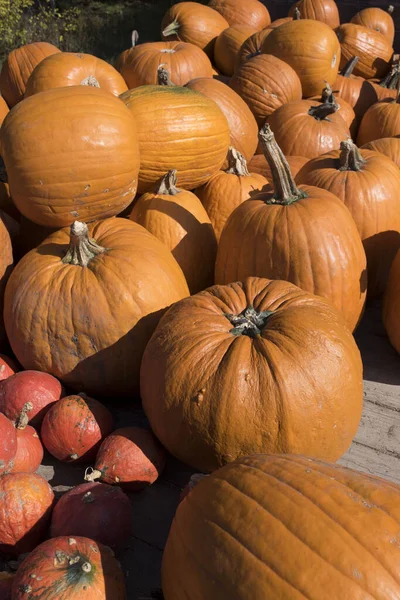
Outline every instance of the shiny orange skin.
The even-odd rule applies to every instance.
[[[213,471],[226,463],[253,452],[287,452],[302,453],[334,461],[345,452],[357,430],[362,408],[362,367],[360,353],[341,315],[325,300],[304,292],[288,282],[250,277],[239,283],[216,285],[201,293],[175,304],[162,319],[144,354],[141,371],[141,395],[144,409],[154,432],[161,442],[174,456],[202,472]],[[233,325],[225,315],[239,315],[250,305],[257,311],[271,311],[264,328],[254,337],[232,333]],[[185,325],[188,319],[196,325],[194,332]]]
[[[398,306],[399,306],[400,286],[400,253],[399,250],[391,266],[383,303],[383,315],[382,313],[383,322],[386,332],[392,345],[399,354],[400,352],[400,322]]]
[[[341,50],[341,55],[340,68],[343,68],[346,63],[354,56],[359,56],[360,59],[353,70],[353,74],[369,79],[376,77],[381,78],[389,71],[390,63],[393,53],[393,49],[388,39],[380,33],[372,29],[352,23],[347,23],[339,26],[336,31],[337,36],[340,42]]]
[[[138,427],[127,427],[116,430],[103,441],[98,452],[95,463],[95,469],[101,472],[101,481],[110,484],[116,484],[128,491],[136,491],[146,488],[157,480],[165,465],[166,458],[165,451],[150,430]]]
[[[264,599],[299,600],[304,598],[354,600],[366,598],[396,599],[400,594],[399,560],[400,547],[392,541],[398,538],[400,518],[400,487],[395,483],[340,466],[327,464],[301,456],[289,455],[280,456],[259,454],[239,459],[200,481],[178,507],[165,549],[162,567],[162,583],[165,600],[231,600]]]
[[[23,99],[28,80],[35,67],[44,59],[49,56],[61,52],[58,48],[46,42],[35,42],[16,49],[11,52],[3,63],[0,75],[0,91],[7,104],[11,108]]]
[[[257,123],[249,107],[239,95],[227,85],[220,81],[214,79],[202,78],[191,80],[186,86],[188,88],[203,94],[214,101],[219,107],[225,116],[229,125],[230,135],[230,145],[236,149],[244,156],[246,160],[250,160],[256,150],[258,139],[258,128]],[[226,159],[222,167],[224,169],[228,167]]]
[[[95,399],[86,396],[70,395],[62,399],[52,406],[45,416],[41,428],[41,438],[48,452],[60,461],[69,462],[87,462],[94,459],[102,441],[112,431],[114,426],[112,414],[105,406]]]
[[[212,57],[215,40],[221,32],[230,25],[219,13],[208,6],[204,6],[196,2],[190,2],[184,1],[176,4],[170,7],[164,16],[161,25],[161,34],[172,22],[177,22],[179,26],[177,33],[166,36],[162,35],[162,40],[188,42],[200,47],[210,56]]]
[[[46,58],[37,65],[28,80],[25,93],[26,97],[51,89],[62,87],[84,85],[83,82],[90,77],[94,77],[102,90],[109,92],[117,96],[128,89],[126,84],[123,78],[118,71],[107,62],[89,54],[68,52],[61,52],[50,56]]]
[[[253,173],[257,173],[263,175],[271,184],[272,180],[271,169],[264,155],[262,154],[257,154],[249,161],[248,166],[249,171]],[[300,169],[307,163],[309,159],[301,156],[296,156],[286,155],[285,157],[290,167],[291,172],[293,177],[295,177]]]
[[[199,77],[212,77],[212,66],[209,58],[199,47],[189,43],[176,41],[170,42],[157,42],[144,43],[134,47],[129,50],[120,71],[130,90],[141,85],[156,85],[158,81],[158,68],[162,63],[168,71],[172,82],[176,85],[182,86],[192,79]]]
[[[33,473],[37,471],[43,459],[44,452],[42,444],[36,431],[32,426],[28,425],[22,429],[16,429],[17,439],[17,451],[13,461],[12,473]]]
[[[350,22],[356,24],[373,29],[385,36],[392,45],[394,40],[395,30],[394,20],[389,12],[378,7],[371,6],[363,9],[358,12],[351,18]]]
[[[230,26],[239,25],[247,25],[256,29],[259,30],[263,29],[269,25],[271,21],[269,13],[265,5],[257,0],[210,0],[208,5],[221,14],[228,22]]]
[[[140,86],[123,94],[121,98],[132,113],[138,126],[138,136],[141,162],[139,174],[138,192],[142,193],[153,190],[156,182],[170,170],[177,169],[177,187],[191,190],[201,185],[220,169],[226,157],[230,141],[230,134],[227,119],[217,104],[209,98],[186,87],[154,86]]]
[[[230,82],[230,86],[245,100],[257,121],[258,127],[262,126],[269,115],[286,103],[301,100],[302,94],[301,82],[293,68],[283,61],[270,54],[260,54],[247,60],[237,68]]]
[[[17,449],[17,436],[15,428],[12,423],[4,414],[0,412],[0,476],[9,473],[13,467],[13,461],[15,457]]]
[[[245,40],[240,49],[237,56],[237,67],[243,63],[250,58],[259,54],[260,54],[263,41],[272,30],[272,27],[267,27],[251,35]]]
[[[326,191],[312,186],[299,186],[308,196],[289,205],[267,204],[273,193],[264,192],[240,205],[230,216],[221,235],[217,255],[215,274],[215,283],[226,284],[252,276],[289,281],[306,291],[328,299],[343,315],[349,328],[355,330],[363,311],[367,289],[366,257],[358,231],[349,211],[337,197]]]
[[[33,550],[45,537],[49,523],[54,501],[54,495],[51,487],[44,478],[34,473],[11,473],[0,478],[0,552],[16,556]]]
[[[294,17],[296,7],[300,12],[300,19],[309,19],[321,21],[334,29],[340,25],[339,11],[336,2],[333,0],[300,0],[291,6],[289,12],[289,16]]]
[[[241,175],[220,171],[204,185],[196,190],[196,194],[200,199],[210,218],[218,241],[219,240],[224,226],[228,218],[235,208],[254,194],[259,193],[268,183],[267,179],[261,175],[254,173],[250,173],[250,175]]]
[[[165,245],[169,249],[182,270],[188,285],[191,294],[197,293],[213,284],[215,261],[218,241],[208,214],[197,196],[189,191],[181,190],[175,195],[161,194],[157,192],[149,192],[141,196],[135,204],[129,217],[133,221],[144,227]]]
[[[13,580],[15,576],[15,573],[4,572],[0,572],[0,597],[4,600],[12,600],[11,592]]]
[[[332,86],[337,76],[341,54],[340,45],[336,36],[332,29],[324,23],[309,19],[299,19],[286,23],[275,29],[265,38],[261,51],[266,54],[271,54],[289,64],[296,72],[300,78],[304,97],[309,97],[319,94],[327,81]],[[317,55],[319,57],[318,64],[315,59]]]
[[[0,259],[0,343],[4,344],[6,340],[6,336],[4,328],[3,315],[3,302],[6,284],[13,268],[13,252],[11,238],[4,219],[0,216],[0,246],[1,250]]]
[[[95,257],[86,268],[61,262],[68,249],[70,237],[69,229],[61,229],[21,259],[8,286],[5,311],[8,335],[15,354],[23,366],[54,374],[73,389],[95,396],[131,396],[137,392],[140,362],[144,348],[165,308],[189,293],[182,271],[166,247],[142,227],[126,219],[115,218],[89,224],[89,235],[109,251]],[[53,320],[57,314],[57,326],[42,328],[47,319]],[[64,286],[57,285],[61,277],[64,282]],[[29,288],[23,284],[30,280]]]
[[[47,600],[104,600],[126,600],[127,598],[123,572],[111,549],[88,538],[75,536],[71,537],[64,536],[51,539],[42,543],[24,559],[19,568],[12,587],[13,600],[27,600],[26,588],[30,589],[32,598],[39,599],[47,596]],[[90,572],[84,572],[82,565],[86,565]],[[36,574],[36,578],[32,578],[32,573]]]
[[[308,157],[310,159],[340,147],[340,143],[350,136],[349,128],[338,112],[329,115],[328,119],[319,120],[308,114],[309,109],[313,106],[317,106],[321,103],[311,100],[302,100],[284,105],[269,116],[267,120],[283,153],[287,155]]]
[[[382,153],[390,159],[400,168],[400,138],[388,137],[384,137],[367,143],[360,148],[374,151]]]
[[[250,26],[246,25],[233,25],[225,30],[217,37],[214,48],[214,61],[218,69],[224,74],[231,77],[234,73],[236,64],[238,60],[238,55],[243,43],[253,34],[257,33],[257,30]]]
[[[129,205],[136,193],[140,160],[137,128],[134,118],[119,99],[108,92],[88,86],[74,86],[49,90],[28,98],[8,114],[0,130],[2,154],[7,170],[11,196],[19,211],[30,220],[45,227],[61,227],[69,225],[75,220],[89,221],[115,215]]]
[[[348,170],[340,171],[340,150],[331,152],[310,161],[301,169],[296,178],[296,183],[319,187],[332,193],[345,203],[356,224],[366,252],[368,276],[368,295],[375,296],[383,292],[386,285],[389,269],[395,255],[400,246],[400,170],[390,159],[376,152],[361,149],[360,153],[366,162],[359,171]]]
[[[371,106],[366,112],[361,121],[357,137],[357,145],[362,146],[369,142],[383,138],[400,136],[400,104],[392,100],[378,102]]]

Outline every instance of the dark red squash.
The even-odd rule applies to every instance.
[[[5,415],[0,412],[0,476],[9,473],[13,467],[13,462],[17,449],[17,435],[14,427],[12,423]]]
[[[42,444],[36,431],[32,426],[28,425],[28,414],[32,404],[28,402],[25,406],[15,424],[17,436],[17,451],[13,461],[12,473],[33,473],[38,469],[42,461],[44,453]]]
[[[0,353],[0,382],[15,374],[18,369],[18,367],[14,361],[8,357]]]

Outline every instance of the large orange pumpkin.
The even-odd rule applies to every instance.
[[[226,157],[230,140],[230,134],[227,119],[217,104],[209,98],[186,87],[174,86],[150,86],[141,86],[123,94],[121,98],[134,116],[137,124],[141,163],[140,167],[138,189],[140,193],[153,190],[155,183],[171,169],[177,169],[178,187],[191,190],[201,185],[220,169]]]
[[[241,282],[214,286],[201,293],[175,304],[161,320],[145,351],[141,369],[141,396],[144,409],[154,432],[164,446],[177,458],[204,472],[213,470],[241,456],[254,452],[295,452],[335,461],[345,452],[357,430],[362,408],[362,365],[359,351],[341,315],[325,300],[304,292],[286,281],[273,281],[250,277]],[[188,320],[196,326],[187,328]]]
[[[324,23],[309,19],[300,19],[286,23],[275,29],[265,38],[261,49],[262,53],[274,55],[290,65],[296,72],[300,78],[304,97],[309,97],[319,94],[326,82],[333,86],[338,72],[341,54],[339,41],[331,28]]]
[[[140,362],[144,348],[165,308],[189,293],[182,271],[166,247],[142,227],[126,219],[114,218],[86,225],[77,221],[68,229],[61,229],[21,259],[7,286],[5,304],[5,319],[8,335],[15,354],[25,369],[33,368],[56,375],[73,389],[86,392],[90,395],[129,396],[137,392]]]
[[[134,118],[119,99],[108,92],[88,86],[75,86],[49,90],[26,99],[13,109],[6,118],[0,130],[1,153],[7,169],[10,192],[16,206],[25,217],[38,224],[47,227],[62,227],[70,224],[77,219],[88,221],[116,215],[129,205],[136,193],[139,168],[139,149],[137,128]]]
[[[183,271],[191,294],[197,293],[212,284],[213,280],[217,245],[217,240],[209,216],[196,195],[191,192],[177,188],[176,171],[172,170],[167,173],[156,188],[156,192],[149,192],[141,196],[135,204],[129,218],[144,227],[162,242],[169,249]]]
[[[400,247],[400,170],[391,160],[379,153],[368,150],[359,150],[352,141],[348,140],[341,143],[341,149],[323,155],[308,162],[297,175],[296,183],[319,187],[331,192],[343,201],[350,211],[363,241],[367,259],[368,279],[368,294],[373,296],[382,292],[385,287],[390,266],[397,251]]]
[[[390,63],[393,53],[393,49],[388,39],[380,33],[372,29],[352,23],[347,23],[339,26],[336,31],[337,36],[340,42],[341,50],[341,55],[340,68],[343,68],[346,63],[354,56],[358,56],[359,60],[355,66],[353,71],[354,75],[358,75],[367,79],[375,77],[383,77],[388,71],[390,67]]]
[[[317,600],[395,599],[400,596],[400,579],[399,572],[400,548],[398,544],[400,525],[400,486],[389,481],[335,465],[329,465],[300,456],[253,455],[237,460],[200,481],[178,507],[169,535],[163,558],[162,581],[165,600],[241,600],[256,599],[302,600],[306,598]]]
[[[331,193],[316,187],[295,185],[288,165],[268,125],[261,132],[266,156],[271,167],[274,190],[264,192],[238,206],[228,219],[221,236],[217,254],[215,277],[216,284],[225,284],[252,276],[290,281],[306,291],[329,299],[336,308],[343,312],[348,325],[352,330],[357,326],[363,310],[366,294],[366,257],[358,231],[349,211],[339,199]]]
[[[383,323],[390,341],[393,346],[400,355],[400,322],[399,309],[400,287],[400,252],[399,250],[392,264],[387,285],[385,292],[383,306]]]
[[[272,30],[268,27],[249,36],[243,43],[238,53],[237,58],[237,66],[238,66],[246,62],[248,59],[258,55],[261,53],[261,48],[264,40],[269,34]]]
[[[60,52],[52,55],[46,58],[37,65],[28,80],[25,93],[25,97],[47,90],[61,87],[82,85],[100,88],[117,96],[128,89],[123,77],[107,62],[89,54],[64,52]]]
[[[395,27],[392,15],[394,7],[390,5],[386,11],[378,7],[371,6],[363,9],[355,14],[350,21],[352,23],[361,25],[372,29],[384,35],[392,45],[393,44],[395,32]]]
[[[294,16],[296,9],[299,11],[299,18],[317,20],[325,23],[333,29],[334,29],[340,25],[339,11],[336,2],[333,0],[299,0],[292,5],[289,11],[289,16]]]
[[[234,73],[239,53],[243,43],[253,34],[258,33],[253,27],[246,25],[233,25],[225,30],[217,37],[214,48],[214,62],[221,73],[228,76],[232,76]]]
[[[375,103],[367,110],[361,121],[357,137],[357,142],[360,147],[368,142],[388,137],[395,137],[400,136],[400,94],[398,100],[386,100]]]
[[[244,99],[255,117],[260,128],[265,122],[266,118],[283,105],[294,101],[301,100],[302,94],[301,82],[295,71],[290,65],[270,54],[261,54],[248,59],[236,69],[235,73],[230,82],[230,86]]]
[[[27,83],[30,76],[37,64],[47,57],[56,53],[62,52],[53,45],[46,42],[36,42],[16,49],[11,52],[3,63],[0,75],[0,91],[10,108],[15,105],[23,99]]]
[[[361,150],[362,149],[372,150],[383,154],[389,158],[400,168],[400,138],[386,137],[387,138],[382,138],[369,142],[362,146]]]
[[[230,26],[239,25],[247,25],[256,29],[260,30],[266,27],[270,24],[271,20],[269,13],[265,5],[258,0],[210,0],[208,5],[220,13],[228,22]]]

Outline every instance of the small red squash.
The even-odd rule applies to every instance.
[[[28,416],[29,410],[32,405],[29,401],[25,405],[15,425],[17,436],[17,451],[13,461],[12,473],[33,473],[38,469],[42,461],[44,452],[42,444],[36,431],[32,426],[28,425]]]
[[[93,481],[99,479],[105,483],[120,485],[124,490],[135,491],[145,488],[155,482],[165,465],[166,456],[163,448],[150,430],[137,427],[127,427],[116,430],[103,441],[98,452],[95,463],[95,469],[91,471],[88,469],[85,477],[86,481]]]
[[[258,0],[210,0],[208,6],[219,12],[228,22],[230,26],[239,25],[247,25],[259,30],[263,29],[269,25],[271,21],[269,13],[264,3],[263,3]]]
[[[132,507],[128,497],[120,487],[97,482],[91,482],[78,485],[63,495],[57,503],[52,513],[51,528],[51,537],[68,536],[80,536],[87,537],[112,548],[118,548],[123,546],[132,533]]]
[[[44,478],[34,473],[10,473],[0,478],[0,553],[8,554],[16,556],[31,551],[44,539],[49,523],[54,500],[54,495],[51,487]]]
[[[102,404],[96,400],[88,397],[85,394],[66,396],[51,407],[45,416],[41,428],[41,438],[46,449],[58,460],[66,462],[82,462],[94,460],[97,451],[102,441],[113,429],[113,418],[109,410]]]
[[[61,384],[56,378],[49,374],[38,371],[26,370],[15,374],[4,381],[0,381],[0,409],[11,421],[17,421],[27,402],[31,403],[32,407],[28,411],[28,419],[30,424],[37,428],[41,423],[45,414],[52,404],[58,401],[63,396],[63,389]]]
[[[84,600],[127,600],[126,591],[123,572],[111,549],[85,537],[58,537],[44,542],[26,557],[20,566],[13,583],[12,590],[13,600]]]
[[[0,476],[9,473],[13,467],[13,462],[17,449],[17,435],[14,427],[12,423],[4,414],[0,412]]]
[[[0,596],[1,600],[12,600],[12,597],[11,593],[13,580],[15,576],[15,573],[4,572],[0,572]]]
[[[253,27],[246,25],[234,25],[223,31],[216,39],[214,49],[214,62],[220,72],[227,76],[232,76],[234,73],[236,64],[238,60],[238,55],[242,45],[248,38],[248,37],[257,32]]]
[[[0,381],[2,381],[15,374],[15,373],[18,369],[17,365],[10,359],[7,356],[0,354]]]

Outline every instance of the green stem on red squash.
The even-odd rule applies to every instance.
[[[234,147],[229,147],[228,152],[228,168],[225,173],[241,176],[249,176],[250,174],[247,167],[247,163],[245,157],[238,151]]]
[[[62,261],[65,264],[87,267],[93,258],[104,253],[108,250],[101,246],[93,239],[89,238],[87,223],[76,221],[70,226],[70,242],[69,247]]]
[[[181,190],[178,189],[176,185],[177,183],[177,170],[173,169],[168,172],[161,180],[160,184],[156,190],[156,195],[171,195],[173,196],[178,194]]]
[[[340,164],[339,171],[361,171],[367,161],[362,157],[360,152],[358,148],[354,142],[350,139],[341,142],[340,147],[341,151],[339,160]]]
[[[350,77],[352,74],[355,67],[359,61],[360,57],[356,56],[354,56],[346,63],[340,73],[340,75],[346,77]]]

